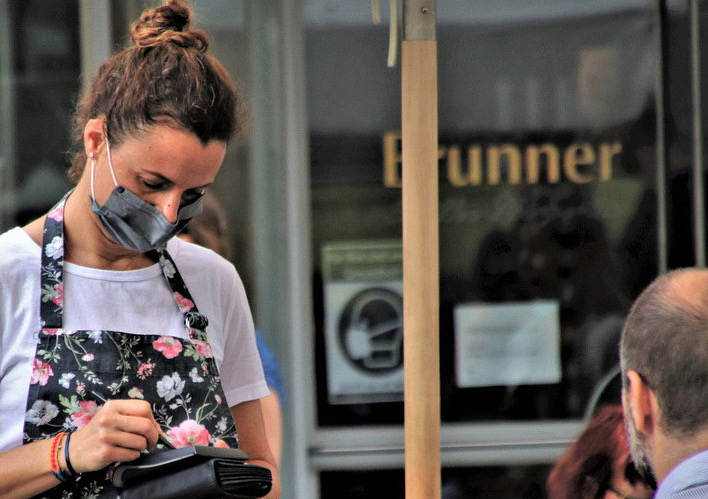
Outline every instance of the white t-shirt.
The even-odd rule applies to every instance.
[[[209,319],[207,332],[229,406],[267,396],[268,391],[255,341],[253,321],[243,285],[233,265],[210,250],[173,237],[167,247],[200,312]],[[34,357],[40,324],[40,247],[19,227],[0,235],[0,451],[14,448],[21,445],[32,361]],[[183,318],[158,264],[134,271],[114,271],[97,269],[64,263],[64,328],[70,329],[122,331],[137,334],[157,334],[188,338]]]

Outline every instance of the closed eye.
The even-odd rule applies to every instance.
[[[164,181],[160,180],[154,182],[143,180],[142,182],[145,187],[152,190],[161,190],[167,187],[168,183]]]

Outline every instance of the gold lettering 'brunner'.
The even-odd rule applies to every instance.
[[[453,186],[460,187],[485,185],[499,185],[502,180],[502,164],[507,172],[506,183],[517,186],[523,182],[530,185],[538,183],[542,180],[548,183],[558,183],[562,180],[579,184],[587,183],[594,180],[609,181],[613,177],[612,165],[614,157],[622,154],[622,143],[614,141],[593,145],[587,142],[573,142],[562,150],[553,143],[533,144],[527,145],[523,150],[517,145],[512,143],[480,145],[475,143],[467,148],[467,165],[463,167],[461,148],[457,145],[441,146],[438,151],[438,158],[446,162],[447,181]],[[383,137],[384,175],[384,186],[389,187],[401,187],[401,173],[400,132],[386,132]],[[545,165],[545,179],[541,179],[541,164]]]

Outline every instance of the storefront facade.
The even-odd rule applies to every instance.
[[[653,277],[669,268],[705,264],[703,184],[702,42],[708,39],[707,7],[692,0],[491,1],[437,0],[439,144],[440,341],[443,497],[542,497],[546,473],[598,404],[617,401],[617,338],[630,302]],[[211,34],[214,51],[238,81],[253,110],[250,134],[231,145],[214,191],[227,207],[232,223],[236,265],[247,285],[256,322],[279,357],[286,384],[283,498],[403,497],[403,416],[401,202],[400,63],[388,68],[389,19],[374,25],[370,2],[323,0],[194,0],[199,26]],[[128,24],[148,2],[95,0],[34,1],[0,0],[0,222],[2,230],[27,219],[68,188],[61,180],[74,103],[82,81],[111,50],[124,42]]]

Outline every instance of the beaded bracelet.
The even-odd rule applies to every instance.
[[[78,474],[73,467],[70,460],[69,451],[69,446],[70,442],[74,429],[69,430],[66,435],[66,440],[64,450],[64,455],[68,471],[72,478],[77,478]]]
[[[59,464],[58,453],[59,453],[60,445],[66,434],[65,432],[60,432],[54,436],[51,443],[50,452],[50,468],[51,472],[56,478],[62,482],[66,482],[69,478],[61,468]]]

